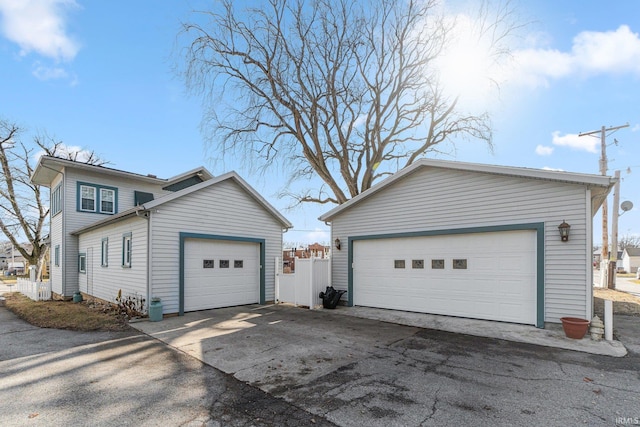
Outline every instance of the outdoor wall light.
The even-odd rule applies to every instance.
[[[339,250],[341,249],[341,242],[339,238],[336,238],[334,242],[336,249]]]
[[[558,227],[561,238],[561,241],[565,242],[569,240],[569,231],[571,227],[570,225],[563,220],[563,221]]]

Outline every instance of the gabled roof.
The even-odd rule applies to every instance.
[[[640,248],[634,247],[628,247],[623,250],[627,253],[627,255],[630,257],[640,256]]]
[[[141,205],[111,216],[73,232],[70,234],[78,235],[91,230],[135,216],[137,216],[166,203],[212,186],[227,180],[232,180],[238,184],[243,189],[267,211],[280,222],[283,228],[293,228],[293,225],[235,172],[233,171],[227,173],[184,189],[179,191],[174,192]]]
[[[451,161],[427,159],[421,159],[408,166],[362,193],[341,205],[336,207],[318,218],[322,221],[330,221],[337,215],[359,203],[398,181],[419,170],[426,168],[434,168],[483,173],[523,178],[544,180],[589,186],[592,190],[593,214],[597,211],[616,181],[615,178],[599,175],[577,173],[518,167],[470,163]]]
[[[144,175],[120,170],[103,166],[93,165],[55,157],[47,156],[42,156],[39,160],[30,180],[37,185],[49,186],[57,174],[62,172],[63,168],[73,168],[94,173],[96,172],[120,178],[132,179],[153,184],[168,185],[194,175],[201,177],[205,181],[214,177],[205,167],[199,167],[191,170],[168,179],[163,179],[151,174]]]

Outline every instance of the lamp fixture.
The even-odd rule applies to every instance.
[[[563,220],[563,221],[558,227],[561,238],[561,241],[565,242],[569,240],[569,231],[571,227],[567,222]]]
[[[337,250],[340,250],[341,248],[341,242],[339,238],[336,238],[334,242],[334,244]]]

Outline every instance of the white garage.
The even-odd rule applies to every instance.
[[[260,302],[260,243],[227,240],[207,239],[186,239],[184,245],[184,311],[192,311],[256,303]]]
[[[362,306],[527,324],[542,328],[548,323],[558,323],[563,316],[589,318],[593,317],[592,260],[592,219],[614,184],[616,179],[605,176],[545,170],[423,159],[416,162],[343,204],[322,215],[319,219],[331,225],[331,240],[334,245],[331,261],[332,284],[335,288],[347,291],[347,305]],[[568,239],[561,239],[558,226],[565,223],[571,226]]]
[[[354,305],[364,306],[495,320],[529,324],[536,324],[536,232],[531,230],[486,233],[458,234],[454,235],[356,240],[353,245]]]

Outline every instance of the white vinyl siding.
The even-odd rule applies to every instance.
[[[281,256],[282,236],[282,225],[236,183],[231,180],[226,180],[191,194],[163,204],[160,209],[151,215],[152,239],[152,296],[162,297],[164,313],[176,313],[179,309],[178,285],[179,281],[179,233],[183,232],[265,239],[266,243],[265,254],[265,263],[262,267],[265,271],[266,301],[274,301],[275,275],[275,258]]]
[[[586,202],[587,186],[541,180],[438,168],[421,168],[377,193],[340,213],[332,221],[332,241],[338,238],[342,241],[342,250],[334,250],[332,256],[332,276],[336,289],[347,289],[347,237],[420,231],[443,230],[513,224],[545,222],[545,322],[558,322],[561,316],[591,317],[587,306],[589,274],[584,262],[590,262],[591,254],[587,251],[591,218]],[[561,242],[557,227],[564,219],[572,226],[569,242]]]
[[[146,254],[147,232],[147,219],[134,217],[106,227],[102,227],[82,234],[79,238],[79,245],[82,252],[96,254],[92,257],[87,256],[87,274],[80,276],[79,290],[107,301],[114,302],[119,290],[122,290],[123,295],[136,294],[147,299],[147,258]],[[121,247],[118,243],[122,241],[124,235],[130,235],[133,242],[131,256],[134,261],[129,268],[123,268],[117,261],[121,253]],[[117,260],[104,268],[101,264],[101,251],[106,240],[111,243],[106,245],[108,252],[105,257]]]

